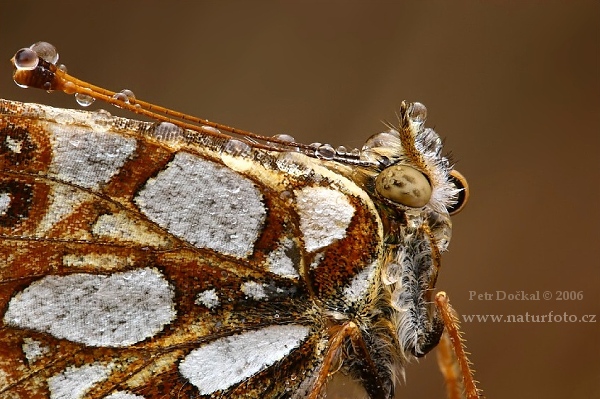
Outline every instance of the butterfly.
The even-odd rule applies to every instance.
[[[478,397],[453,312],[444,293],[433,294],[442,253],[447,248],[451,233],[450,215],[461,209],[468,195],[466,182],[442,153],[442,139],[425,125],[426,109],[421,103],[402,103],[398,125],[369,138],[359,151],[324,144],[304,145],[283,134],[269,138],[181,114],[140,101],[130,92],[113,93],[73,78],[56,65],[58,55],[51,45],[41,42],[14,55],[15,80],[19,85],[75,93],[80,103],[91,103],[95,97],[156,120],[150,123],[113,116],[105,111],[87,112],[0,99],[0,398],[158,399],[163,398],[321,398],[332,375],[341,374],[361,382],[370,398],[392,398],[409,359],[425,355],[441,341],[447,346],[445,373],[460,365],[467,397]],[[451,386],[464,384],[453,377],[446,378]]]

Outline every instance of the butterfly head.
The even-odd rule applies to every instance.
[[[464,206],[468,198],[468,185],[463,176],[452,168],[450,160],[442,154],[442,140],[433,129],[424,127],[428,110],[420,103],[409,103],[403,102],[400,110],[398,127],[392,127],[387,131],[375,135],[368,139],[362,149],[362,157],[378,164],[377,171],[371,176],[372,190],[386,209],[393,210],[392,214],[404,214],[407,220],[418,219],[419,225],[425,216],[434,234],[440,238],[438,244],[443,251],[447,245],[451,228],[450,216],[459,212]]]

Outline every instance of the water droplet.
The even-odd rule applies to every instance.
[[[252,148],[246,143],[235,139],[230,139],[224,147],[223,151],[227,154],[235,156],[243,156],[249,154]]]
[[[95,114],[104,118],[109,118],[113,116],[108,111],[104,109],[99,109],[101,110],[96,111]]]
[[[62,90],[64,93],[69,94],[73,94],[76,92],[77,86],[72,82],[64,82],[64,84]]]
[[[120,93],[116,93],[111,97],[114,99],[118,101],[125,102],[123,103],[129,104],[129,99],[125,93],[119,92]]]
[[[66,65],[62,64],[59,64],[57,67],[57,69],[61,70],[62,72],[67,73],[67,69]]]
[[[122,94],[126,96],[127,98],[127,103],[135,103],[135,100],[136,98],[134,94],[131,90],[127,89],[124,89],[120,91],[120,94]]]
[[[354,157],[360,157],[361,153],[361,151],[357,148],[353,148],[350,152],[349,154]]]
[[[36,68],[38,64],[39,60],[38,56],[36,52],[32,50],[27,48],[23,48],[16,53],[14,57],[14,63],[15,67],[19,70],[32,70]],[[18,83],[17,83],[19,86],[24,87]]]
[[[43,83],[42,88],[43,89],[49,92],[53,89],[52,88],[51,82],[47,82],[49,81]]]
[[[327,144],[324,144],[320,146],[315,150],[315,155],[319,158],[330,160],[334,158],[335,156],[335,150],[331,145]]]
[[[410,117],[413,122],[420,123],[424,123],[427,118],[427,109],[422,103],[416,102],[412,104],[412,105],[409,112],[410,112]]]
[[[54,115],[55,121],[61,124],[73,124],[74,122],[74,118],[70,113],[64,112],[58,112]],[[70,140],[70,143],[73,145],[78,146],[79,144]]]
[[[203,125],[201,128],[203,132],[210,134],[220,135],[221,133],[221,131],[213,126]]]
[[[278,140],[292,143],[296,141],[295,140],[291,135],[285,134],[275,134],[277,135],[273,135],[272,137]]]
[[[243,172],[256,167],[252,159],[252,148],[248,143],[234,139],[229,139],[222,147],[220,151],[220,157],[222,162],[231,169],[238,172]],[[246,209],[241,209],[242,213],[247,213]]]
[[[323,143],[316,142],[312,142],[314,143],[309,144],[310,149],[304,150],[304,151],[307,155],[311,156],[315,155],[315,153],[322,144]]]
[[[268,141],[267,144],[269,146],[276,149],[288,150],[294,151],[298,151],[299,149],[298,147],[291,145],[280,143]],[[285,134],[277,134],[272,136],[272,138],[288,143],[295,143],[295,139],[291,135]]]
[[[37,55],[39,57],[48,62],[52,64],[56,64],[59,58],[59,55],[55,47],[51,44],[46,42],[40,41],[30,46],[30,49],[34,51]]]
[[[184,134],[184,129],[172,123],[168,122],[160,122],[155,125],[154,131],[154,135],[157,139],[162,140],[175,140],[183,138]]]
[[[21,88],[28,88],[29,86],[18,82],[17,80],[13,79],[14,83]]]
[[[369,138],[367,140],[363,146],[363,151],[367,151],[376,148],[389,148],[400,143],[398,132],[394,130],[390,130],[390,131],[378,133],[373,135]]]
[[[336,150],[336,153],[339,155],[345,155],[348,151],[346,147],[344,146],[338,146]]]
[[[95,130],[100,131],[107,131],[110,127],[112,116],[108,111],[101,109],[93,113],[92,119],[92,123]]]
[[[80,93],[75,93],[75,98],[77,102],[80,106],[85,107],[89,106],[96,100],[91,96],[86,94]]]

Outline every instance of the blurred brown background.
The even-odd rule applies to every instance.
[[[429,108],[429,122],[443,137],[458,163],[457,167],[469,180],[472,192],[470,205],[454,220],[454,240],[446,257],[437,287],[447,291],[460,314],[535,314],[600,315],[599,207],[600,203],[600,2],[495,2],[465,1],[394,2],[316,1],[290,2],[111,2],[45,2],[13,1],[0,4],[0,73],[0,97],[41,102],[57,106],[78,107],[71,96],[18,89],[12,82],[8,59],[20,48],[42,39],[58,46],[62,61],[75,76],[112,89],[130,88],[140,98],[210,119],[268,135],[286,132],[305,142],[319,141],[360,147],[368,136],[382,129],[381,120],[393,121],[402,99],[423,102]],[[592,323],[523,323],[463,322],[463,327],[482,388],[488,398],[600,398],[600,322]],[[407,384],[398,391],[401,398],[444,398],[443,384],[433,354],[407,369]],[[553,299],[537,301],[469,301],[470,293],[521,292],[550,291]],[[557,291],[583,292],[582,300],[555,301]]]

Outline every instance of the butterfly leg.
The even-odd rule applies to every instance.
[[[446,382],[447,390],[449,399],[457,399],[462,398],[462,389],[463,387],[467,399],[477,399],[481,397],[480,392],[477,388],[470,362],[465,351],[464,340],[459,329],[459,321],[455,311],[450,305],[448,297],[445,292],[439,292],[435,297],[435,302],[444,323],[445,329],[444,333],[438,346],[438,364]],[[462,381],[459,379],[462,375]]]
[[[353,351],[365,362],[365,370],[363,371],[367,377],[366,381],[371,382],[365,388],[372,399],[384,399],[386,396],[382,389],[383,385],[378,376],[377,368],[370,356],[360,330],[354,322],[350,321],[332,328],[332,332],[328,347],[320,370],[307,399],[318,399],[329,377],[338,370],[343,360],[341,358],[347,340],[351,341]]]

